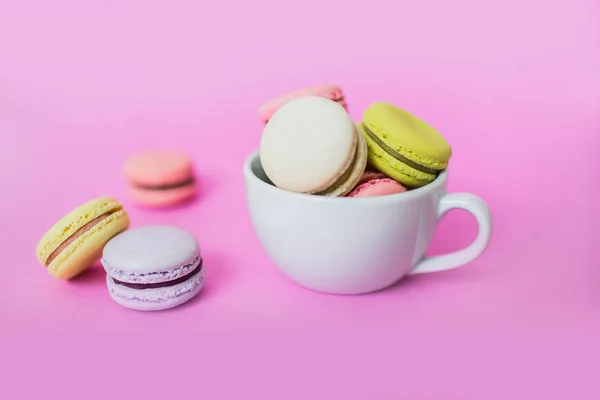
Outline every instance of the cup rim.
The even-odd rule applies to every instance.
[[[259,158],[260,154],[260,150],[255,150],[247,156],[243,166],[243,172],[247,182],[249,180],[255,181],[266,189],[278,194],[289,197],[291,199],[302,199],[316,202],[337,203],[345,203],[349,202],[354,203],[360,202],[365,203],[384,203],[404,201],[408,201],[425,195],[443,186],[447,180],[448,174],[447,169],[441,171],[434,181],[426,185],[406,192],[381,196],[351,198],[345,196],[341,197],[321,196],[314,195],[289,191],[279,188],[264,181],[256,176],[252,170],[252,164],[255,159]]]

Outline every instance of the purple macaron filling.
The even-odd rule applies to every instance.
[[[200,259],[197,267],[192,270],[187,274],[176,279],[170,281],[151,283],[146,284],[142,283],[134,283],[121,281],[113,278],[113,280],[116,284],[139,290],[148,289],[167,287],[176,285],[184,282],[194,275],[202,270],[204,260]]]

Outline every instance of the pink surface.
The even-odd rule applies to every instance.
[[[151,399],[201,397],[209,399],[599,399],[597,372],[600,365],[600,247],[595,243],[600,217],[598,210],[600,130],[600,4],[590,0],[421,1],[375,0],[368,3],[308,0],[289,11],[289,3],[263,0],[244,2],[59,1],[7,0],[0,7],[0,152],[0,220],[3,258],[0,285],[0,398],[104,399],[112,396]],[[241,168],[244,157],[258,147],[261,127],[255,113],[262,100],[299,87],[334,81],[343,87],[355,121],[371,101],[390,101],[416,113],[438,128],[453,146],[450,191],[472,191],[488,201],[496,223],[490,250],[469,266],[452,271],[415,277],[386,291],[360,297],[340,297],[314,293],[290,283],[273,266],[259,246],[246,213]],[[205,255],[207,279],[203,292],[188,304],[166,312],[140,313],[121,308],[110,299],[100,265],[72,283],[55,280],[35,260],[35,246],[43,232],[72,207],[100,195],[117,196],[129,209],[133,226],[170,222],[196,233]],[[195,203],[170,210],[152,211],[132,206],[120,171],[124,159],[141,148],[166,146],[188,150],[199,169],[200,194]],[[464,246],[474,238],[474,220],[456,211],[443,222],[430,253],[446,252]]]

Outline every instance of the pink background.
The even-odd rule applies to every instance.
[[[594,197],[599,193],[600,107],[600,6],[596,0],[410,1],[257,0],[232,2],[111,0],[66,1],[0,0],[0,212],[2,248],[0,291],[0,398],[114,398],[297,399],[600,399],[600,290],[599,247],[593,240],[600,218]],[[254,112],[261,102],[277,94],[317,83],[338,83],[344,87],[355,120],[372,100],[392,101],[436,125],[454,147],[450,191],[472,191],[490,202],[496,228],[488,252],[467,267],[448,272],[415,277],[388,290],[360,297],[338,297],[311,292],[288,281],[271,265],[253,233],[246,210],[241,168],[244,157],[258,146],[261,129]],[[138,313],[119,307],[108,297],[102,268],[97,267],[73,282],[56,281],[36,262],[34,249],[39,238],[58,218],[78,204],[100,195],[116,196],[126,204],[135,226],[167,222],[194,231],[204,249],[208,279],[203,295],[185,306],[163,313]],[[186,207],[153,213],[130,204],[120,172],[125,156],[140,149],[164,146],[187,150],[195,159],[202,188],[198,201]],[[455,211],[443,221],[430,253],[446,252],[465,246],[475,237],[475,222],[467,215]]]

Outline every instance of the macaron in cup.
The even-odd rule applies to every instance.
[[[347,110],[347,105],[344,94],[341,87],[337,85],[318,85],[309,87],[291,92],[272,99],[261,105],[258,110],[258,117],[260,121],[266,124],[274,114],[276,112],[284,105],[291,101],[302,97],[313,96],[323,97],[336,102]]]
[[[368,148],[368,163],[379,171],[409,188],[416,188],[424,186],[434,181],[442,170],[446,169],[452,154],[451,147],[442,135],[434,128],[421,119],[410,113],[391,104],[382,102],[376,102],[371,104],[363,114],[363,122],[358,125],[366,140]]]
[[[105,246],[102,257],[102,264],[107,273],[107,284],[110,295],[115,302],[127,308],[143,311],[152,311],[168,309],[184,304],[196,296],[204,285],[204,267],[199,245],[195,237],[185,230],[173,226],[157,225],[131,229],[115,237]]]
[[[380,173],[370,172],[365,172],[357,185],[346,197],[353,197],[357,198],[389,195],[403,193],[407,191],[406,188],[396,181]]]
[[[265,171],[270,180],[279,188],[294,192],[337,197],[348,194],[360,179],[366,167],[367,159],[367,148],[365,138],[360,133],[343,106],[334,101],[319,96],[307,96],[288,102],[275,113],[264,128],[260,145],[260,158]]]

